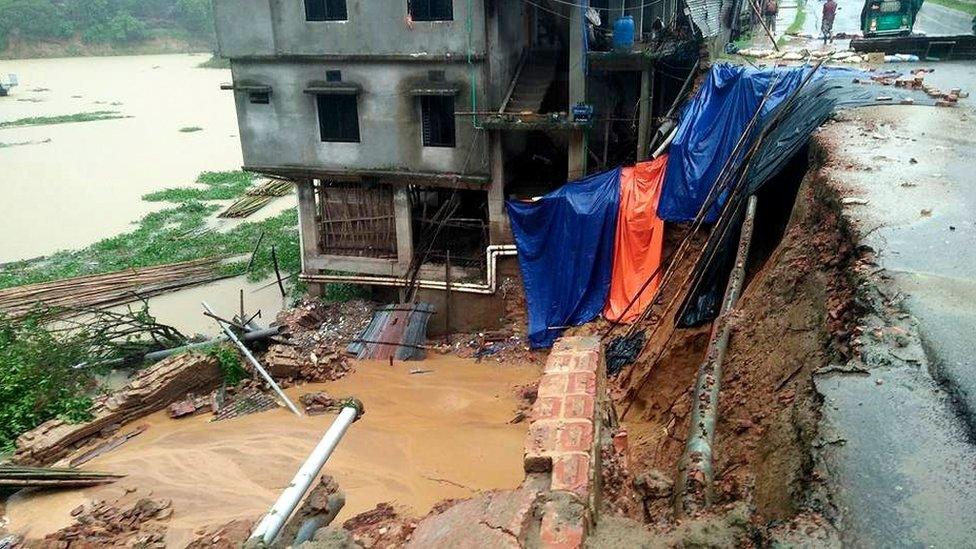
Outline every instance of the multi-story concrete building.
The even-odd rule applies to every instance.
[[[455,289],[491,293],[494,257],[511,251],[503,200],[510,196],[535,196],[585,172],[647,155],[655,104],[662,113],[679,86],[653,79],[656,61],[676,51],[678,31],[687,21],[678,0],[592,0],[595,10],[589,11],[577,0],[213,0],[220,54],[231,61],[234,91],[246,170],[293,180],[298,184],[304,280],[314,283],[354,279],[364,283],[402,285],[421,279],[429,289],[444,283],[443,257],[451,255],[457,277],[476,281]],[[599,52],[611,20],[626,13],[636,15],[639,47],[629,52]],[[596,116],[573,115],[576,104],[593,105]],[[693,0],[703,5],[720,0]]]

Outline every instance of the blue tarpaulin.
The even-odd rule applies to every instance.
[[[562,332],[559,327],[583,324],[596,318],[603,310],[609,291],[620,195],[620,168],[568,183],[535,202],[507,201],[507,207],[516,243],[527,303],[529,325],[528,335],[531,348],[549,348]]]
[[[799,87],[811,67],[798,67],[775,69],[764,69],[726,64],[714,65],[706,81],[695,96],[682,111],[677,131],[669,151],[670,157],[658,209],[658,216],[666,221],[685,222],[694,220],[724,167],[761,103],[771,83],[775,82],[769,97],[763,105],[759,119],[735,160],[740,160],[748,146],[783,100]],[[706,214],[705,221],[710,223],[716,220],[727,193],[723,193]],[[839,69],[820,68],[815,78],[820,78]]]

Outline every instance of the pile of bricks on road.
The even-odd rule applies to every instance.
[[[217,361],[214,357],[198,353],[188,353],[170,357],[139,373],[121,390],[110,395],[98,397],[91,411],[93,420],[79,424],[72,424],[60,419],[52,419],[21,435],[17,441],[17,449],[13,460],[19,464],[46,465],[59,460],[98,436],[108,436],[118,430],[121,425],[160,410],[191,392],[209,391],[219,386],[223,378]]]
[[[887,86],[893,86],[901,89],[921,91],[936,101],[934,105],[945,107],[954,106],[961,98],[966,98],[970,95],[960,88],[953,88],[948,91],[930,85],[925,82],[925,75],[933,71],[931,69],[922,68],[911,71],[910,75],[905,76],[893,71],[888,71],[870,76],[871,82]],[[915,101],[908,96],[901,100],[901,104],[911,104]],[[855,83],[859,83],[859,79],[854,79]]]
[[[48,535],[42,540],[26,540],[22,546],[32,549],[58,549],[70,547],[103,547],[114,546],[129,547],[162,548],[167,547],[164,540],[167,528],[164,522],[170,518],[173,512],[171,501],[142,498],[130,506],[119,506],[118,502],[111,504],[102,501],[93,503],[87,507],[83,505],[71,511],[76,523]]]

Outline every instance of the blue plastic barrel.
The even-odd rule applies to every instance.
[[[635,40],[635,25],[632,16],[627,15],[615,21],[613,35],[613,46],[616,51],[629,51],[633,48]]]

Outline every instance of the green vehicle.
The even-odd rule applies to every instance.
[[[862,10],[861,19],[862,32],[865,37],[889,36],[910,35],[918,12],[921,7],[923,0],[866,0]]]

